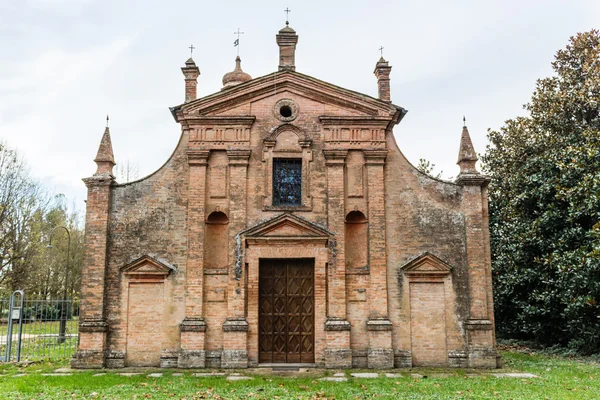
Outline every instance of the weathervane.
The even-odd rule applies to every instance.
[[[283,11],[286,12],[286,26],[289,25],[289,14],[291,11],[287,6],[286,9]]]
[[[239,57],[239,43],[240,35],[245,33],[243,31],[242,33],[238,27],[237,32],[233,32],[239,37],[234,41],[234,47],[237,47],[237,54]]]
[[[466,126],[466,118],[463,114],[463,126]]]
[[[380,50],[381,54],[381,58],[383,58],[383,51],[384,47],[382,46],[377,50]]]
[[[107,113],[106,122],[106,128],[109,128],[109,116]]]

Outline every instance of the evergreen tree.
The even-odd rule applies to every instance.
[[[488,132],[490,143],[483,158],[485,172],[493,178],[490,188],[490,223],[497,326],[500,334],[536,340],[545,345],[561,344],[586,353],[600,352],[600,57],[600,34],[597,29],[572,37],[566,48],[558,51],[552,64],[554,76],[538,80],[530,102],[524,106],[530,115],[508,120],[500,130]]]

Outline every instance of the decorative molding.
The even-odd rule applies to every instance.
[[[476,173],[474,174],[462,173],[458,175],[455,181],[456,184],[463,186],[475,186],[486,187],[491,181],[490,177],[482,174]]]
[[[180,325],[180,332],[205,332],[207,327],[206,321],[202,318],[190,318],[186,317]]]
[[[229,161],[229,165],[248,165],[251,154],[251,149],[228,149],[227,154]]]
[[[379,318],[375,319],[370,319],[367,323],[367,330],[370,331],[391,331],[393,326],[391,321],[389,319],[385,318]]]
[[[322,151],[326,161],[326,166],[345,166],[346,158],[348,154],[348,149],[326,149]]]
[[[447,263],[436,256],[428,252],[424,252],[408,262],[400,268],[409,279],[414,280],[423,280],[428,281],[432,280],[437,281],[441,280],[450,274],[452,270],[452,266]]]
[[[325,331],[349,331],[351,330],[351,326],[350,322],[344,319],[338,318],[329,317],[326,321],[324,327]]]
[[[191,148],[193,149],[188,149],[186,153],[189,165],[200,166],[204,166],[208,165],[208,159],[210,155],[210,150],[199,149],[195,149]]]
[[[222,327],[223,332],[248,332],[248,328],[249,326],[247,321],[243,318],[227,318]]]
[[[370,165],[384,165],[388,153],[387,149],[363,149],[363,153],[365,160],[365,165],[369,166]]]
[[[145,255],[119,268],[121,272],[124,275],[140,278],[164,278],[172,272],[177,270],[175,267],[162,260],[160,260],[150,255]]]
[[[290,99],[282,99],[277,101],[273,107],[273,113],[275,117],[284,122],[289,122],[294,120],[297,118],[299,110],[297,103]],[[288,117],[284,117],[280,112],[281,107],[285,107],[283,106],[288,106],[291,111],[291,115]]]
[[[104,332],[108,332],[108,325],[105,319],[100,318],[98,319],[84,319],[79,322],[79,332],[83,333]]]

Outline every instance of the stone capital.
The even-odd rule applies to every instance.
[[[196,166],[206,166],[208,163],[208,159],[210,155],[210,150],[200,149],[188,149],[187,152],[188,164]]]
[[[207,325],[203,318],[188,318],[186,317],[180,325],[180,332],[205,332]]]
[[[485,187],[491,182],[491,178],[485,175],[477,173],[460,173],[456,179],[456,184],[463,186],[474,186]]]
[[[244,319],[246,318],[228,318],[223,324],[223,332],[247,332],[248,330],[248,322]]]
[[[372,331],[391,331],[392,329],[392,325],[391,321],[387,318],[378,318],[374,319],[370,319],[367,323],[367,330]]]
[[[229,149],[226,151],[229,161],[229,165],[248,165],[251,154],[251,150],[247,149]]]
[[[387,149],[363,149],[363,153],[365,160],[365,165],[384,165],[386,157],[388,152]]]
[[[339,318],[333,318],[329,317],[325,323],[325,331],[349,331],[351,330],[351,326],[349,322],[347,320]]]
[[[325,157],[327,166],[345,166],[345,161],[349,150],[343,149],[329,149],[327,150],[323,150],[323,154]]]
[[[115,181],[115,177],[111,174],[108,173],[104,174],[95,174],[91,177],[85,178],[82,179],[85,184],[88,188],[96,186],[111,186]]]
[[[84,319],[79,322],[79,332],[87,333],[96,332],[107,332],[108,328],[107,322],[103,319]]]

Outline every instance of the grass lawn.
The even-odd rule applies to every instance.
[[[55,399],[78,398],[109,399],[287,399],[362,399],[366,398],[397,399],[600,399],[600,365],[596,363],[579,361],[553,356],[512,352],[502,352],[506,368],[502,372],[513,371],[530,372],[540,377],[529,379],[501,378],[492,377],[487,373],[496,371],[478,371],[439,369],[415,369],[390,371],[404,375],[398,378],[351,378],[346,382],[329,382],[317,380],[323,375],[332,375],[334,371],[314,371],[306,373],[296,373],[292,376],[266,375],[264,370],[236,371],[253,378],[246,381],[228,381],[223,377],[192,377],[193,371],[169,370],[144,370],[144,374],[133,376],[121,376],[116,373],[132,371],[97,371],[75,372],[70,376],[47,376],[41,375],[67,365],[67,361],[59,363],[40,362],[26,366],[0,365],[0,399]],[[147,375],[152,372],[162,372],[164,376],[154,378]],[[427,376],[422,378],[410,377],[415,373]],[[101,376],[92,376],[100,372],[107,372]],[[183,372],[182,377],[172,375]]]
[[[29,334],[42,335],[47,334],[58,334],[59,332],[60,321],[30,321],[22,324],[22,334]],[[78,334],[78,320],[74,318],[74,319],[67,320],[66,327],[66,334]],[[6,336],[8,327],[6,321],[3,321],[0,325],[0,335]],[[13,336],[17,335],[18,331],[18,325],[16,322],[13,326]]]

